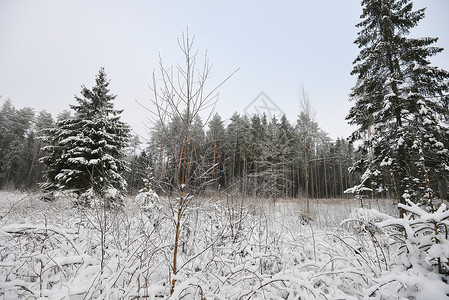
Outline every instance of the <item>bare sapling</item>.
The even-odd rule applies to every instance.
[[[178,39],[178,44],[183,56],[183,65],[179,64],[169,68],[165,67],[160,57],[159,62],[159,78],[153,71],[153,78],[151,108],[145,107],[152,115],[151,119],[161,132],[168,137],[169,125],[176,120],[181,120],[181,127],[177,133],[181,138],[170,142],[178,145],[172,145],[171,149],[176,149],[175,164],[175,169],[168,185],[172,187],[173,192],[179,191],[179,196],[175,210],[174,217],[175,232],[173,250],[172,273],[174,277],[171,282],[170,294],[173,294],[175,288],[178,269],[178,254],[183,217],[188,203],[189,184],[195,173],[187,170],[191,166],[192,158],[190,144],[192,137],[191,129],[196,118],[201,115],[206,116],[206,124],[212,113],[218,98],[218,90],[237,70],[230,75],[213,88],[206,90],[206,85],[212,74],[212,66],[207,59],[207,51],[204,57],[204,61],[200,63],[198,57],[198,51],[193,49],[194,37],[190,37],[188,31]]]

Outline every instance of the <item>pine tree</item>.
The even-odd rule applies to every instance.
[[[74,96],[79,105],[72,105],[71,109],[75,111],[75,115],[71,118],[58,121],[55,128],[50,128],[44,131],[44,141],[49,145],[43,149],[49,153],[42,160],[48,167],[46,174],[47,182],[41,185],[45,191],[59,190],[69,190],[75,192],[88,205],[91,195],[100,196],[111,202],[120,203],[126,190],[127,185],[122,173],[126,170],[125,162],[122,158],[124,149],[130,138],[130,127],[120,120],[121,111],[114,109],[112,101],[117,97],[111,94],[108,88],[109,84],[103,67],[96,78],[96,85],[90,90],[83,86],[81,93],[82,97]]]
[[[283,174],[283,183],[284,187],[283,194],[284,198],[288,196],[293,196],[293,188],[294,178],[292,170],[293,170],[295,154],[294,147],[294,129],[289,122],[285,114],[284,113],[281,117],[278,131],[280,143],[281,157],[283,168],[282,172]]]
[[[354,62],[352,74],[357,76],[357,83],[351,92],[351,100],[355,102],[347,117],[350,123],[360,127],[352,135],[351,140],[364,140],[361,150],[365,157],[356,164],[361,168],[368,168],[372,176],[371,180],[379,182],[383,170],[391,175],[393,189],[397,199],[402,203],[407,199],[418,200],[425,195],[427,191],[422,166],[423,161],[435,170],[433,175],[446,173],[449,169],[448,152],[445,148],[443,139],[448,136],[448,129],[442,125],[444,116],[448,116],[447,99],[449,73],[444,70],[430,66],[429,58],[444,49],[431,46],[438,38],[413,38],[407,37],[411,28],[415,27],[424,16],[424,9],[413,11],[413,4],[408,0],[363,0],[362,21],[356,26],[361,28],[355,43],[362,49]]]
[[[8,98],[4,104],[0,112],[0,137],[1,141],[0,154],[0,182],[2,188],[10,187],[15,188],[24,187],[28,170],[31,163],[30,152],[30,143],[33,144],[34,136],[30,130],[34,119],[34,113],[33,109],[26,107],[18,110],[13,107],[11,102]]]
[[[128,174],[128,179],[127,181],[130,187],[132,192],[137,193],[135,192],[148,191],[154,189],[153,162],[151,148],[141,150],[140,154],[132,156],[131,168],[131,173]]]
[[[247,157],[249,154],[249,144],[250,122],[247,116],[241,116],[237,113],[234,113],[230,119],[230,123],[226,129],[226,153],[228,161],[227,164],[228,180],[228,184],[232,184],[240,181],[239,189],[244,189],[247,187],[244,176],[247,176],[248,161]]]
[[[187,156],[186,158],[188,162],[186,172],[186,178],[189,179],[192,190],[196,193],[203,191],[206,185],[206,183],[211,181],[212,177],[212,173],[207,171],[212,167],[207,163],[207,157],[204,156],[204,149],[205,137],[204,126],[201,119],[198,115],[194,117],[190,131],[190,138],[188,142],[187,149]]]
[[[205,140],[206,144],[205,148],[206,150],[206,155],[209,161],[209,165],[212,166],[212,178],[214,182],[212,188],[218,189],[220,185],[224,186],[225,182],[224,169],[224,162],[223,145],[225,138],[225,130],[222,119],[216,112],[211,119],[208,125],[208,130],[206,134]]]
[[[265,195],[274,202],[279,198],[283,196],[282,190],[284,186],[283,184],[285,161],[283,155],[286,145],[282,143],[280,129],[280,125],[274,115],[267,127],[267,138],[263,146],[262,155],[262,159],[259,163],[262,173],[262,180],[263,187],[262,189]]]
[[[252,193],[254,197],[263,193],[264,182],[263,181],[264,164],[262,155],[267,144],[267,128],[266,124],[263,124],[261,119],[259,115],[256,114],[251,117],[249,144],[248,150],[249,168],[251,182],[251,186],[253,190]],[[264,113],[263,117],[266,122],[266,117]]]
[[[54,121],[51,114],[45,110],[39,112],[35,119],[33,131],[36,136],[32,149],[28,149],[33,153],[30,167],[27,173],[26,187],[30,188],[37,184],[42,178],[44,173],[43,170],[44,165],[37,163],[42,156],[40,149],[42,148],[41,140],[39,137],[40,132],[46,128],[50,128],[54,126]],[[34,133],[33,136],[34,139]]]

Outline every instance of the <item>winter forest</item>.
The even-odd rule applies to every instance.
[[[278,120],[276,116],[269,120],[266,115],[255,115],[250,117],[236,113],[230,119],[227,127],[217,112],[211,117],[206,128],[200,116],[196,116],[192,122],[186,152],[187,176],[192,178],[188,188],[198,195],[220,192],[267,198],[272,200],[302,197],[306,196],[306,186],[310,198],[335,198],[348,197],[343,192],[354,184],[356,176],[348,171],[357,157],[351,144],[343,138],[332,142],[308,113],[301,112],[296,124],[292,125],[284,115]],[[49,143],[40,133],[53,129],[62,122],[76,117],[69,111],[63,111],[55,120],[45,110],[35,114],[32,108],[16,109],[8,98],[2,106],[2,146],[1,185],[3,190],[38,190],[47,171],[43,160]],[[128,143],[123,148],[122,158],[126,164],[122,174],[127,184],[127,193],[132,195],[149,185],[157,193],[177,193],[175,175],[178,157],[182,147],[184,133],[182,116],[178,116],[167,123],[167,128],[156,125],[146,148],[142,151],[138,136],[128,136]],[[67,135],[76,134],[78,127]],[[308,181],[306,183],[306,168]]]
[[[147,100],[135,103],[148,113],[148,136],[135,136],[131,127],[121,120],[122,111],[114,108],[114,78],[108,78],[107,68],[101,68],[81,89],[68,109],[55,116],[45,110],[37,112],[31,107],[15,107],[13,99],[1,98],[0,117],[0,299],[380,299],[449,299],[449,85],[449,72],[431,64],[431,58],[441,52],[436,37],[411,37],[409,33],[425,16],[425,9],[415,8],[411,0],[363,0],[358,32],[354,42],[360,48],[351,73],[356,83],[348,93],[351,106],[345,121],[357,127],[352,136],[332,140],[316,121],[314,108],[305,88],[300,89],[298,118],[293,121],[284,116],[235,113],[226,121],[214,109],[220,88],[236,73],[226,74],[218,84],[209,84],[213,68],[204,51],[195,47],[195,37],[187,31],[180,34],[177,47],[185,59],[174,66],[165,65],[162,60],[150,83],[151,96]]]

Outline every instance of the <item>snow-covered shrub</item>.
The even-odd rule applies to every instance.
[[[391,243],[397,247],[398,256],[394,263],[396,267],[385,273],[378,279],[378,284],[372,287],[370,295],[381,299],[395,295],[400,295],[405,298],[410,297],[418,299],[445,299],[449,294],[449,241],[448,237],[449,217],[449,211],[444,203],[435,212],[428,212],[411,201],[407,201],[407,205],[399,204],[399,207],[407,211],[403,218],[398,218],[372,210],[358,209],[357,214],[361,222],[368,222],[389,235]]]
[[[427,269],[443,274],[449,274],[449,242],[448,238],[449,216],[449,211],[444,203],[434,212],[429,212],[421,208],[416,204],[407,200],[407,205],[399,204],[399,207],[403,209],[407,212],[403,219],[379,213],[374,210],[369,211],[367,215],[375,220],[377,226],[386,230],[395,241],[399,243],[400,257],[400,261],[405,267],[410,268],[417,264],[421,265]]]
[[[0,258],[1,269],[0,278],[2,282],[0,290],[0,295],[10,299],[19,298],[34,299],[40,297],[55,297],[77,274],[80,268],[92,264],[96,260],[87,255],[78,247],[77,242],[73,238],[73,232],[69,232],[63,229],[48,225],[20,224],[10,224],[0,228],[0,243],[7,246],[0,250]]]
[[[147,189],[149,190],[144,190],[139,192],[136,196],[134,200],[137,205],[141,208],[147,210],[151,209],[155,204],[159,202],[159,196],[151,189]]]
[[[373,276],[377,277],[383,272],[388,270],[391,259],[391,251],[389,243],[389,236],[386,234],[371,222],[365,219],[360,218],[358,219],[349,219],[343,222],[342,223],[339,228],[345,227],[347,231],[350,235],[345,237],[341,242],[348,250],[351,256],[356,259],[361,266],[365,266]]]
[[[192,200],[187,208],[179,241],[178,271],[175,277],[170,273],[173,244],[174,200],[162,197],[149,202],[154,205],[149,212],[131,201],[126,201],[124,210],[100,210],[90,207],[74,208],[68,198],[66,202],[46,203],[32,199],[21,201],[0,223],[0,299],[70,299],[312,299],[445,299],[449,287],[431,264],[418,264],[408,267],[397,259],[400,248],[389,244],[391,234],[400,233],[394,225],[381,227],[377,224],[393,218],[371,210],[358,210],[356,215],[337,228],[319,227],[315,221],[306,224],[301,220],[300,207],[295,203],[246,203],[238,201],[234,206],[224,201]],[[10,211],[11,202],[4,203],[0,194],[0,211]],[[170,283],[174,278],[178,282],[170,297]]]

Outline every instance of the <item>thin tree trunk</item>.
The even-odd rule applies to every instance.
[[[176,222],[175,237],[174,249],[173,256],[173,275],[176,276],[177,274],[177,257],[179,241],[181,220],[182,215],[182,211],[184,203],[185,174],[186,165],[187,147],[188,136],[189,132],[189,128],[188,124],[189,120],[187,118],[186,125],[186,132],[182,152],[181,150],[182,155],[180,156],[181,160],[179,166],[182,164],[181,177],[180,194],[180,198],[179,202]],[[176,282],[173,278],[170,294],[173,294],[175,288]],[[189,113],[187,109],[187,117]]]
[[[257,160],[255,163],[254,183],[254,190],[253,195],[254,193],[254,198],[258,197],[257,196],[257,190],[258,176],[257,171],[258,173],[257,168]]]
[[[301,183],[300,180],[301,179],[300,174],[300,168],[298,165],[297,178],[297,197],[299,198],[301,194],[300,191],[301,184],[299,183]]]
[[[328,198],[328,193],[327,178],[326,161],[326,150],[324,147],[323,151],[324,163],[324,179],[325,193],[325,197]]]
[[[314,163],[315,167],[315,175],[316,187],[316,191],[315,196],[316,194],[316,198],[320,198],[321,196],[321,182],[319,174],[319,167],[317,162]]]
[[[32,172],[37,155],[40,149],[40,141],[38,140],[36,145],[35,148],[33,157],[29,172],[27,178],[27,187],[30,187],[30,184]]]
[[[190,178],[192,164],[193,158],[194,147],[194,143],[192,142],[190,154],[189,158],[188,156],[189,163],[187,175],[187,178]]]
[[[309,198],[308,187],[308,166],[307,155],[306,144],[306,140],[304,137],[304,158],[305,176],[305,184],[306,202],[306,213],[309,214],[310,214]]]
[[[314,168],[313,163],[312,165],[313,159],[312,161],[309,166],[310,166],[310,171],[311,185],[311,189],[310,198],[313,199],[315,198],[315,193],[314,195],[315,189],[315,185],[314,176],[315,176],[314,172]]]
[[[214,140],[213,157],[213,178],[215,181],[217,177],[216,174],[216,133],[214,130]]]
[[[339,163],[340,179],[340,197],[343,198],[343,175],[342,168],[341,155],[340,153],[339,159]]]

